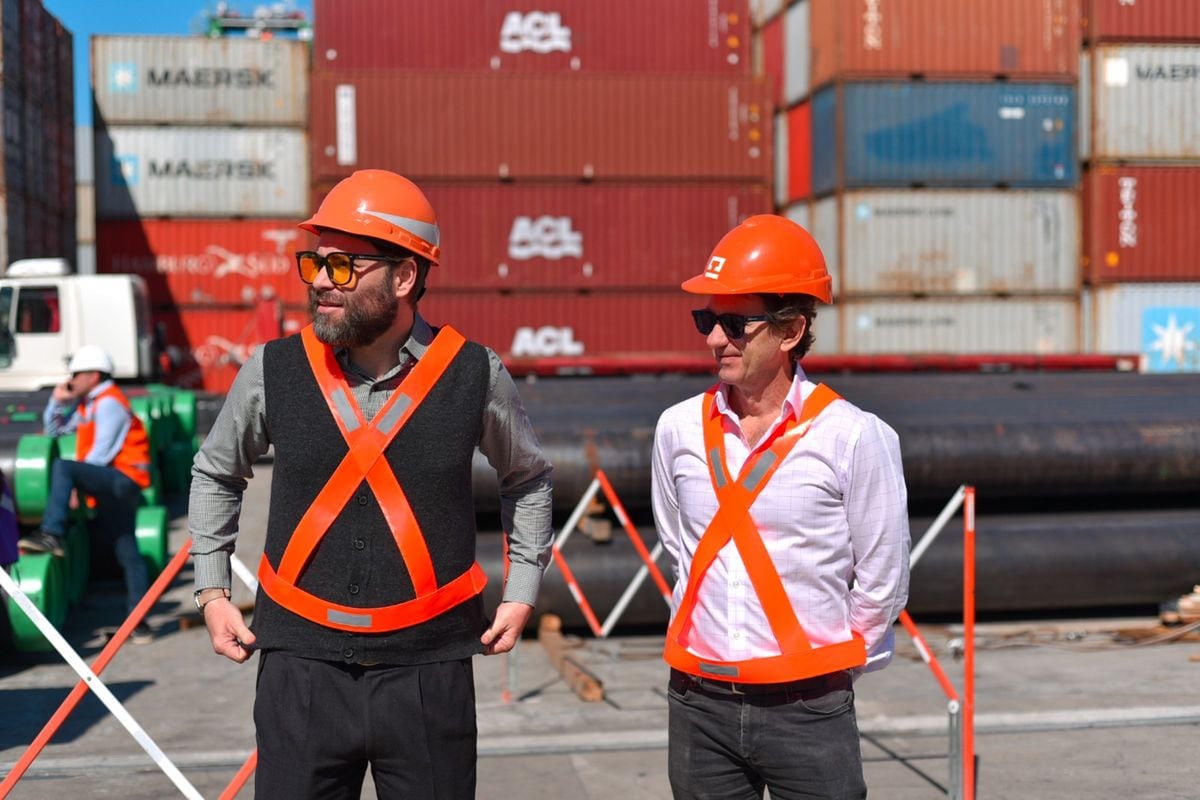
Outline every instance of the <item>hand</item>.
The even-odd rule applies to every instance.
[[[78,509],[80,504],[77,490],[73,488],[70,495],[69,500],[69,507],[72,511]]]
[[[65,381],[55,386],[52,391],[52,398],[56,403],[61,404],[70,403],[76,399],[69,381]]]
[[[481,637],[485,655],[495,655],[510,651],[515,645],[532,614],[533,607],[525,603],[517,602],[502,602],[497,609],[494,622]]]
[[[242,664],[250,657],[256,637],[246,626],[241,612],[229,599],[219,598],[205,604],[203,614],[214,652]]]

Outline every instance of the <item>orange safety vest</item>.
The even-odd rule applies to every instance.
[[[863,665],[867,659],[863,638],[855,632],[849,641],[817,647],[811,645],[798,620],[777,569],[750,514],[751,506],[793,447],[807,433],[816,417],[840,395],[821,383],[805,402],[799,420],[794,417],[778,429],[771,443],[752,452],[735,481],[729,481],[726,467],[722,416],[715,406],[716,386],[706,393],[703,404],[705,450],[712,483],[718,499],[718,509],[697,546],[689,572],[688,586],[668,630],[663,658],[673,667],[689,674],[720,680],[748,683],[775,683],[793,681]],[[732,538],[766,615],[781,655],[738,661],[724,661],[701,658],[686,649],[687,635],[692,625],[691,617],[704,576],[722,549]]]
[[[368,425],[330,348],[318,340],[310,325],[301,332],[307,359],[349,450],[299,521],[275,569],[264,553],[258,572],[261,587],[272,600],[297,615],[322,626],[356,633],[384,633],[423,623],[480,594],[488,579],[477,561],[462,574],[439,587],[425,538],[402,489],[383,453],[435,385],[466,341],[449,326],[442,327],[423,357],[414,366]],[[331,603],[299,588],[298,581],[320,542],[365,478],[373,491],[412,580],[416,598],[389,606],[357,607]]]
[[[129,401],[116,385],[112,385],[84,404],[76,432],[76,459],[82,461],[92,451],[96,434],[95,407],[102,398],[111,398],[120,403],[130,418],[130,428],[118,453],[110,465],[130,478],[143,489],[151,485],[150,467],[151,459],[148,436],[142,422],[132,411]]]

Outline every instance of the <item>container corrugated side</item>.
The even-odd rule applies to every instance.
[[[96,129],[96,199],[98,219],[146,217],[299,217],[308,211],[308,137],[299,129],[279,128],[130,127]]]
[[[1091,55],[1091,119],[1090,156],[1094,159],[1143,159],[1164,160],[1200,158],[1200,44],[1151,46],[1135,45],[1104,45],[1093,49]]]
[[[836,242],[826,252],[828,268],[836,275],[840,296],[918,294],[938,295],[1068,293],[1080,290],[1080,205],[1076,192],[1047,190],[873,190],[848,192],[823,199],[816,204],[820,228],[813,232],[819,243]]]
[[[788,201],[793,201],[808,197],[812,192],[812,148],[811,103],[802,103],[787,111],[787,181],[786,192]],[[784,149],[784,145],[777,143],[776,150]]]
[[[789,106],[799,101],[808,94],[810,86],[810,69],[807,44],[809,39],[809,2],[803,2],[789,7],[784,16],[784,101]]]
[[[1200,17],[1195,0],[1085,0],[1086,6],[1085,37],[1091,41],[1124,41],[1139,42],[1172,41],[1179,42],[1200,40]]]
[[[1095,283],[1139,281],[1200,281],[1200,227],[1197,223],[1196,200],[1200,195],[1200,167],[1194,166],[1103,166],[1093,168],[1085,177],[1086,250],[1089,279]]]
[[[770,22],[759,32],[755,36],[760,64],[756,64],[754,74],[763,75],[770,81],[772,89],[772,100],[779,107],[785,107],[784,98],[786,47],[784,32],[784,16],[779,16]]]
[[[1080,46],[1080,0],[1003,0],[999,2],[965,2],[961,0],[807,0],[811,18],[812,86],[817,87],[843,77],[897,78],[906,77],[989,79],[1000,76],[1012,79],[1039,79],[1074,80]],[[811,57],[807,48],[795,57],[807,60]]]
[[[1084,295],[1084,304],[1087,309],[1089,348],[1096,353],[1141,353],[1143,370],[1151,372],[1200,372],[1200,283],[1144,283],[1139,284],[1112,284],[1090,288]]]
[[[1073,187],[1077,178],[1075,139],[1075,88],[1056,84],[883,82],[840,84],[820,91],[813,97],[813,189],[818,195],[840,188],[904,186],[986,186]]]
[[[611,76],[558,76],[362,71],[313,74],[313,169],[317,180],[337,179],[364,167],[390,169],[415,179],[509,179],[739,180],[769,182],[772,170],[771,137],[772,109],[765,80],[635,75]],[[425,109],[419,124],[414,124],[413,109]]]
[[[615,72],[748,74],[750,67],[750,21],[746,0],[654,0],[561,0],[540,6],[517,0],[445,0],[398,3],[393,0],[315,0],[313,62],[316,69],[449,70],[580,73]]]
[[[749,8],[752,21],[755,27],[762,27],[775,18],[782,12],[786,4],[786,0],[749,0]]]
[[[775,162],[774,185],[775,189],[774,194],[775,204],[779,207],[785,206],[789,200],[790,187],[789,170],[789,165],[791,145],[787,112],[781,111],[776,113],[774,131],[775,138],[773,148]]]
[[[284,39],[215,38],[188,36],[95,36],[91,40],[93,94],[98,124],[111,126],[168,123],[198,125],[306,126],[308,121],[308,44]]]

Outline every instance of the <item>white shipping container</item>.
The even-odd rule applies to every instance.
[[[94,135],[92,126],[76,126],[75,131],[75,179],[77,184],[92,184],[94,180]]]
[[[307,126],[308,100],[308,45],[304,42],[283,39],[213,38],[190,36],[98,36],[92,38],[92,82],[97,113],[97,126],[163,123],[224,125]]]
[[[925,353],[958,354],[1013,354],[1034,355],[1075,353],[1080,351],[1078,298],[981,298],[921,299],[898,297],[867,300],[851,300],[840,304],[842,349],[844,354],[902,354]]]
[[[791,205],[782,212],[784,216],[796,223],[811,233],[811,227],[810,222],[811,214],[808,202],[803,201]]]
[[[785,0],[749,0],[749,4],[752,22],[755,29],[760,28],[782,11],[785,4]]]
[[[76,273],[83,275],[92,275],[96,274],[96,251],[95,244],[91,242],[87,243],[80,243],[76,246]]]
[[[1083,294],[1086,338],[1089,351],[1106,354],[1140,353],[1143,372],[1200,372],[1200,283],[1118,283],[1092,287]]]
[[[775,175],[774,200],[776,207],[781,208],[786,205],[788,198],[788,121],[786,112],[781,111],[775,114],[775,145],[774,149],[775,167]]]
[[[810,56],[809,35],[810,25],[809,2],[800,2],[788,9],[784,22],[784,95],[785,105],[790,106],[804,98],[809,93],[810,75]]]
[[[138,217],[298,217],[307,213],[309,176],[307,137],[302,130],[285,128],[242,129],[187,127],[128,127],[96,130],[96,163],[103,166],[96,175],[96,215],[98,219],[122,219]]]
[[[915,294],[951,295],[994,294],[1077,293],[1080,283],[1080,210],[1077,194],[1069,191],[973,190],[873,190],[846,192],[815,203],[813,234],[821,245],[840,296]]]
[[[1104,45],[1094,48],[1091,54],[1090,98],[1091,120],[1090,155],[1098,159],[1173,159],[1200,158],[1200,44],[1191,45]]]
[[[90,184],[76,183],[76,239],[79,244],[94,243],[95,239],[95,193],[94,186]]]
[[[813,324],[812,331],[815,340],[809,354],[820,356],[832,356],[839,355],[842,351],[841,326],[840,320],[841,314],[838,306],[831,306],[817,303],[817,316]]]

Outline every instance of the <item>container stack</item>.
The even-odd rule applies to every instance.
[[[770,210],[770,107],[764,81],[752,78],[747,0],[661,0],[657,2],[562,0],[550,11],[534,11],[514,0],[394,3],[389,0],[316,0],[314,10],[312,155],[315,204],[340,179],[364,167],[390,169],[410,177],[424,188],[439,216],[443,252],[420,310],[434,324],[448,323],[509,359],[562,358],[567,364],[641,354],[696,356],[704,348],[687,314],[695,303],[679,290],[679,282],[698,271],[720,236],[747,216]]]
[[[964,3],[954,0],[805,0],[789,5],[761,3],[756,38],[763,70],[773,78],[781,110],[776,119],[776,203],[785,213],[810,228],[827,255],[837,297],[835,307],[823,313],[815,331],[827,341],[836,335],[838,353],[1071,353],[1079,351],[1079,214],[1075,118],[1080,22],[1079,0],[1008,0],[1002,3]]]
[[[1082,85],[1085,90],[1083,156],[1088,162],[1084,177],[1085,256],[1087,286],[1084,305],[1089,346],[1098,353],[1141,353],[1144,370],[1158,372],[1200,371],[1200,233],[1194,201],[1200,194],[1200,10],[1194,0],[1159,0],[1153,3],[1122,0],[1089,0],[1085,31],[1087,46],[1082,63]]]
[[[6,1],[0,11],[0,91],[4,123],[0,183],[0,266],[27,257],[62,257],[74,259],[76,246],[75,221],[75,151],[72,34],[43,7],[41,0]]]
[[[96,214],[97,267],[100,272],[137,273],[149,283],[155,325],[160,332],[178,384],[225,392],[249,351],[261,341],[279,335],[282,322],[298,323],[304,318],[281,319],[280,304],[300,305],[304,297],[292,256],[301,235],[294,225],[309,211],[308,88],[308,49],[305,43],[280,39],[104,36],[92,38],[92,78],[95,102]]]
[[[77,274],[96,274],[95,227],[95,202],[94,135],[92,126],[77,126],[75,130],[75,177],[76,216],[75,227],[77,245],[75,263]]]

